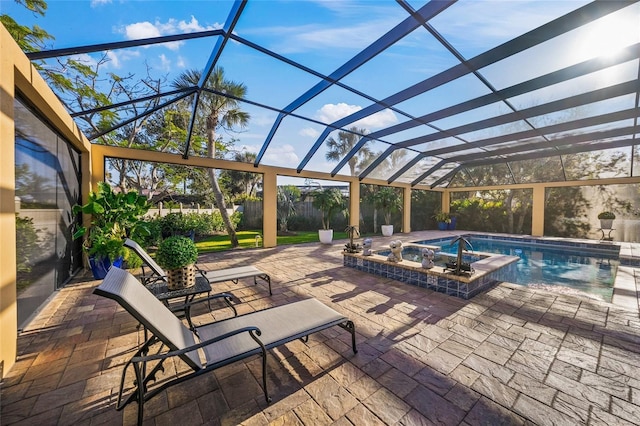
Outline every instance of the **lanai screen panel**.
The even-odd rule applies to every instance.
[[[52,71],[69,56],[96,68],[100,95],[90,101],[54,88],[92,142],[180,152],[186,157],[202,155],[207,102],[213,96],[230,99],[249,116],[242,126],[225,126],[221,119],[215,134],[233,149],[217,153],[228,158],[235,151],[255,152],[256,163],[297,169],[438,186],[534,182],[573,179],[566,165],[589,157],[597,178],[637,174],[628,157],[637,141],[639,112],[640,3],[607,1],[519,2],[467,1],[331,2],[249,1],[204,2],[140,3],[77,3],[76,39],[67,32],[56,37],[51,48],[69,50],[31,53],[32,59]],[[240,96],[199,78],[179,88],[174,83],[189,70],[213,75],[222,68],[226,78],[247,88]],[[66,15],[59,12],[66,2],[50,2],[45,21],[22,22],[47,27],[46,20]],[[356,133],[365,139],[330,145],[343,132]],[[113,73],[126,77],[119,90],[108,90]],[[603,173],[605,163],[615,158],[618,169]],[[118,7],[119,21],[110,22],[108,12]],[[541,173],[538,168],[554,166],[553,172]]]
[[[506,185],[515,183],[513,173],[506,163],[498,163],[485,166],[465,167],[461,172],[456,174],[450,185],[452,187],[483,186]]]

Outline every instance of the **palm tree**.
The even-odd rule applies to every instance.
[[[216,92],[200,91],[198,111],[202,111],[204,115],[207,142],[206,155],[210,158],[216,158],[216,133],[218,129],[232,130],[236,127],[242,128],[246,126],[250,116],[240,109],[240,103],[237,99],[244,98],[247,89],[244,84],[226,80],[224,76],[224,70],[220,67],[215,67],[207,81],[206,87]],[[225,198],[218,181],[215,169],[209,168],[207,171],[216,203],[219,209],[233,247],[237,247],[239,244],[236,232],[226,208]],[[191,88],[197,86],[202,73],[197,70],[186,70],[173,83],[174,88]],[[232,97],[223,96],[216,93],[225,93]]]
[[[280,222],[280,231],[284,233],[288,232],[288,222],[291,217],[295,215],[296,212],[295,203],[297,196],[295,189],[295,187],[289,186],[277,186],[277,216]]]
[[[232,196],[236,196],[240,193],[244,193],[250,196],[256,196],[258,187],[261,180],[261,175],[257,173],[232,170],[225,170],[223,173],[225,182],[232,188]],[[254,163],[257,157],[256,153],[245,151],[240,151],[233,154],[233,161],[248,163]]]
[[[328,149],[326,153],[326,160],[339,162],[345,155],[349,153],[352,149],[367,131],[362,128],[352,127],[347,131],[340,131],[338,134],[338,139],[331,137],[326,142]],[[365,145],[352,157],[348,161],[351,176],[355,176],[357,169],[362,167],[371,157],[371,150]]]

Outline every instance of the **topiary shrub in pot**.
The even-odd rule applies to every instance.
[[[169,290],[175,290],[183,288],[187,288],[195,285],[195,274],[196,270],[194,265],[197,260],[198,254],[197,248],[194,241],[187,237],[179,236],[174,236],[165,239],[160,244],[156,253],[156,261],[166,270]]]
[[[601,229],[612,229],[612,227],[613,221],[616,217],[614,213],[610,211],[604,211],[598,214],[598,219],[600,220],[601,224]]]

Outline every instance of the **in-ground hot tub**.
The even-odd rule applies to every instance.
[[[463,261],[470,263],[473,269],[473,274],[457,276],[451,271],[446,272],[445,262],[455,259],[455,255],[439,252],[440,248],[436,246],[409,244],[402,246],[403,262],[391,262],[387,260],[389,249],[384,248],[374,251],[372,255],[366,257],[361,253],[343,253],[343,265],[365,272],[440,292],[453,296],[468,299],[491,287],[498,282],[505,281],[512,281],[516,270],[515,265],[519,258],[515,256],[475,252],[463,252]],[[421,251],[424,246],[436,251],[437,264],[431,269],[424,269],[421,264]]]

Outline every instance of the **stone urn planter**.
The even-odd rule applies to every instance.
[[[598,219],[600,220],[601,228],[602,229],[612,229],[613,221],[616,217],[614,213],[609,211],[605,211],[598,214]]]

